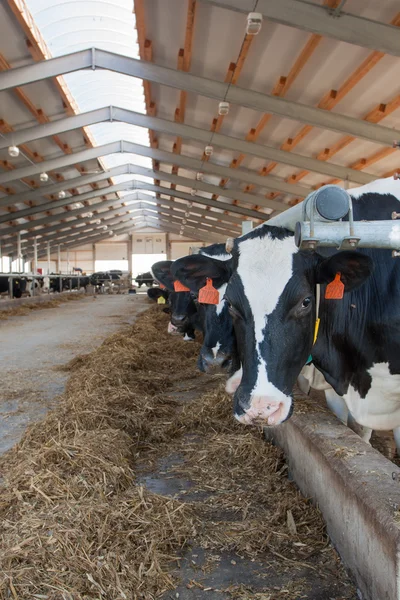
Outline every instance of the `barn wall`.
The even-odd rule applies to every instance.
[[[171,260],[175,260],[189,254],[192,247],[203,247],[207,245],[206,243],[196,240],[194,240],[174,234],[169,234],[169,257]]]

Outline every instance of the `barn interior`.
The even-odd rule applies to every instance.
[[[318,189],[331,184],[348,191],[388,178],[399,189],[400,97],[398,82],[400,47],[400,4],[396,0],[41,0],[1,0],[0,5],[0,316],[2,380],[0,399],[0,502],[4,526],[0,556],[0,598],[66,600],[103,599],[317,600],[400,599],[398,576],[400,470],[392,433],[375,432],[371,448],[327,411],[321,393],[295,393],[300,406],[289,449],[285,436],[267,437],[261,428],[247,429],[235,422],[222,377],[196,371],[201,335],[192,343],[167,333],[168,315],[148,298],[147,290],[159,286],[149,269],[158,261],[175,260],[239,236],[299,205]],[[330,490],[339,495],[347,532],[339,531],[340,512],[331,504]],[[293,454],[319,474],[309,480]]]

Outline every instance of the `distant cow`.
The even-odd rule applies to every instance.
[[[13,276],[12,287],[13,297],[17,298],[21,298],[22,295],[26,290],[27,281],[25,277],[17,276]],[[0,294],[8,293],[10,288],[10,275],[0,275]]]
[[[84,288],[86,291],[86,287],[90,284],[90,278],[87,276],[77,277],[79,276],[62,276],[60,277],[52,273],[49,277],[49,289],[55,292],[60,292],[72,289]]]
[[[154,283],[154,280],[152,275],[151,272],[145,272],[147,273],[142,273],[138,275],[135,279],[136,282],[139,288],[144,284],[145,285],[149,287],[152,287]]]
[[[170,291],[169,300],[171,311],[171,320],[168,326],[168,332],[172,334],[183,334],[185,340],[191,340],[195,339],[195,330],[203,331],[203,325],[197,309],[193,294],[190,291],[176,292],[174,288],[174,278],[171,272],[171,268],[173,261],[160,261],[151,266],[152,274],[155,280],[164,285],[166,289]]]
[[[219,304],[202,304],[198,309],[204,321],[204,338],[198,362],[198,366],[201,371],[209,373],[224,372],[232,376],[240,367],[240,362],[236,346],[236,340],[232,318],[229,312],[227,303],[224,296],[227,285],[220,276],[218,269],[212,270],[214,261],[218,261],[219,267],[227,273],[230,272],[232,257],[225,251],[225,244],[215,244],[200,249],[199,254],[190,255],[177,260],[173,264],[171,270],[173,275],[193,292],[197,295],[200,289],[206,285],[205,271],[212,280],[213,287],[219,292]]]

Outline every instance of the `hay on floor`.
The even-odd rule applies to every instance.
[[[0,535],[0,598],[19,600],[34,598],[53,600],[153,600],[174,586],[174,562],[189,541],[214,550],[233,550],[252,556],[265,553],[290,568],[306,564],[314,569],[313,555],[323,556],[318,566],[325,565],[336,578],[343,577],[337,557],[327,540],[321,515],[297,491],[284,475],[286,468],[281,451],[266,444],[260,431],[248,429],[234,422],[230,400],[221,389],[213,390],[196,402],[185,403],[174,392],[194,386],[200,376],[195,367],[200,344],[185,342],[166,333],[168,317],[155,306],[140,316],[134,325],[110,337],[93,353],[73,359],[66,368],[72,374],[58,407],[41,422],[32,426],[18,445],[0,459],[0,469],[4,482],[0,503],[1,530]],[[184,454],[186,474],[213,494],[202,502],[191,503],[154,494],[137,484],[136,473],[139,465],[171,452],[175,447]],[[211,527],[205,516],[222,509],[241,516],[241,521],[230,523],[221,519]],[[298,598],[294,592],[285,598]]]

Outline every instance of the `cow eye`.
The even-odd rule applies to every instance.
[[[307,297],[303,300],[302,304],[302,308],[305,309],[309,307],[311,303],[311,297]]]

